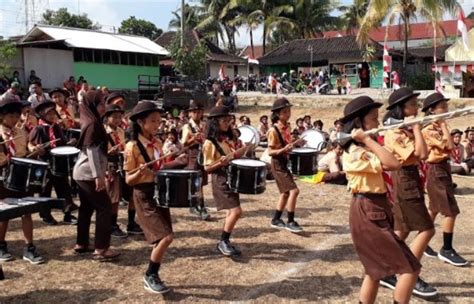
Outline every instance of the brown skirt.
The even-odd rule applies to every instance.
[[[393,216],[390,205],[385,194],[355,194],[352,199],[350,210],[349,219],[351,234],[354,245],[359,258],[365,269],[366,274],[370,276],[374,281],[394,274],[411,273],[419,271],[421,265],[417,259],[412,253],[406,243],[399,238],[394,232],[393,227]]]
[[[458,205],[454,195],[454,188],[449,164],[447,160],[439,163],[428,163],[427,182],[427,189],[429,200],[429,210],[436,213],[440,213],[445,216],[455,216],[460,213]]]
[[[118,204],[120,201],[122,196],[121,185],[121,179],[120,174],[116,173],[113,173],[110,178],[111,179],[108,179],[106,184],[107,192],[111,200],[112,205],[113,204]]]
[[[133,187],[133,196],[138,222],[143,231],[148,242],[152,244],[158,243],[163,238],[173,233],[170,211],[169,209],[159,207],[153,198],[154,194],[154,185],[150,183],[148,184],[140,184]]]
[[[423,183],[422,185],[417,165],[406,166],[397,171],[392,171],[392,177],[395,201],[393,208],[395,223],[395,230],[404,232],[429,230],[434,228],[433,222],[425,205]]]
[[[297,186],[293,178],[292,174],[288,168],[288,158],[285,156],[279,156],[277,157],[272,157],[271,162],[271,169],[273,176],[275,180],[280,193],[285,193],[298,187]]]
[[[200,166],[197,161],[198,156],[199,152],[199,149],[194,148],[188,150],[188,163],[185,169],[192,170],[197,170],[201,171],[202,183],[203,187],[204,186],[208,184],[208,175],[203,166]]]
[[[227,183],[227,172],[223,167],[212,172],[211,177],[212,175],[212,191],[214,200],[217,210],[230,209],[240,206],[240,199],[238,193],[231,192]]]

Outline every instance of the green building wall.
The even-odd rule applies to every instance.
[[[137,90],[138,86],[138,75],[143,75],[160,76],[160,71],[159,67],[145,66],[120,65],[116,64],[102,64],[83,62],[74,62],[73,67],[74,75],[77,80],[81,75],[87,80],[89,84],[96,86],[106,86],[110,89],[114,90],[118,89]]]

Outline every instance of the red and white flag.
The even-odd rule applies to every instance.
[[[248,63],[250,64],[254,64],[258,65],[259,63],[260,62],[256,59],[250,56],[248,58]]]
[[[389,57],[388,48],[386,44],[384,45],[383,58],[383,87],[384,89],[388,87],[389,79],[390,79],[391,61],[392,59],[390,55]]]
[[[467,27],[463,10],[462,8],[459,8],[458,16],[457,27],[458,31],[461,32],[462,37],[462,41],[465,49],[468,50],[469,48],[469,40]]]
[[[218,77],[219,75],[219,80],[223,81],[224,79],[225,81],[226,76],[225,72],[225,68],[223,64],[222,64],[219,70]]]

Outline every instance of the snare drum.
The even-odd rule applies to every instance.
[[[243,125],[238,128],[239,132],[240,130],[240,135],[239,139],[245,144],[246,143],[251,143],[255,145],[256,146],[258,146],[260,142],[260,137],[259,133],[257,129],[251,126],[247,125]]]
[[[46,174],[48,167],[48,163],[36,160],[24,158],[17,158],[13,157],[10,160],[4,181],[4,187],[10,190],[17,191],[27,192],[33,188],[44,188],[46,181]]]
[[[316,149],[308,148],[295,148],[289,153],[289,158],[288,167],[292,173],[292,174],[297,175],[313,175],[317,173],[317,162],[318,152]]]
[[[63,146],[61,147],[53,148],[51,151],[50,165],[51,174],[55,176],[62,177],[67,177],[71,175],[73,168],[80,150],[74,147],[70,146]]]
[[[264,192],[266,188],[266,179],[267,171],[266,164],[262,161],[250,159],[237,159],[230,162],[228,169],[228,177],[227,182],[231,191],[233,192],[245,194],[260,194]]]
[[[159,170],[155,179],[155,194],[154,199],[160,207],[167,208],[189,208],[197,205],[198,200],[201,196],[201,172],[196,170],[188,170],[167,169],[163,170]]]
[[[304,147],[314,149],[319,152],[320,151],[324,149],[327,145],[324,134],[316,130],[306,130],[301,134],[301,138],[302,136],[306,142],[304,146]]]

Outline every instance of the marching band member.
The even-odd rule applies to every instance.
[[[202,145],[205,139],[204,133],[205,129],[205,124],[202,120],[204,111],[204,106],[200,103],[194,100],[191,100],[188,110],[189,115],[189,119],[188,123],[183,125],[181,141],[184,147],[188,147],[188,162],[186,169],[201,171],[202,177],[201,187],[207,185],[208,181],[208,177],[206,172],[203,167],[199,162],[198,157],[200,153]],[[203,220],[208,220],[210,217],[207,208],[205,207],[204,198],[201,196],[199,203],[189,211],[199,216]],[[201,193],[203,193],[201,188]]]
[[[17,127],[24,130],[28,133],[32,131],[38,124],[38,121],[36,117],[32,112],[31,102],[24,100],[22,100],[22,110],[19,122],[17,123]]]
[[[50,149],[71,144],[67,142],[62,129],[58,123],[59,119],[59,115],[56,109],[56,103],[47,100],[37,104],[34,110],[40,118],[39,125],[35,127],[29,135],[29,142],[28,146],[30,151],[37,152],[40,160],[47,162],[51,161]],[[48,169],[47,178],[47,182],[40,194],[41,197],[50,197],[54,186],[57,197],[66,200],[63,207],[64,217],[63,222],[67,224],[76,225],[78,220],[70,213],[77,208],[72,199],[71,188],[69,184],[68,177],[62,177],[54,176]],[[45,224],[52,225],[57,225],[57,222],[51,214],[51,210],[44,212],[40,212],[40,216]],[[49,148],[43,146],[49,143]]]
[[[16,126],[20,118],[21,113],[22,103],[15,100],[8,100],[4,97],[0,101],[0,113],[2,117],[0,128],[0,142],[8,141],[0,146],[0,170],[4,170],[12,157],[25,157],[27,154],[27,135],[24,130],[20,129]],[[26,245],[23,254],[23,259],[33,264],[40,264],[45,262],[42,256],[37,252],[36,248],[33,244],[33,223],[31,214],[22,216],[22,227]],[[13,256],[9,252],[5,239],[9,221],[0,222],[0,262],[13,260]],[[31,194],[18,191],[13,191],[5,188],[2,181],[0,184],[0,199],[11,198],[23,198]]]
[[[416,124],[412,128],[390,129],[385,132],[384,145],[397,159],[402,165],[401,169],[391,172],[394,192],[394,231],[404,242],[412,231],[418,232],[411,244],[411,250],[417,259],[421,260],[424,251],[435,232],[434,226],[424,201],[424,186],[419,174],[419,162],[426,159],[428,155],[427,147],[422,134],[420,125]],[[384,120],[391,118],[403,121],[406,117],[413,117],[417,115],[418,109],[418,98],[419,94],[408,88],[400,88],[392,93],[389,98],[389,105]],[[428,284],[419,277],[412,292],[420,296],[430,297],[437,295],[437,290]],[[394,289],[398,280],[394,275],[381,280],[381,285]]]
[[[81,135],[77,145],[81,151],[79,155],[73,171],[73,177],[78,186],[80,202],[77,230],[77,241],[74,250],[78,253],[84,253],[94,251],[93,258],[97,260],[102,261],[113,259],[119,256],[119,253],[110,249],[111,229],[112,208],[110,199],[106,189],[107,153],[107,135],[104,127],[101,118],[105,113],[105,101],[101,92],[91,90],[86,93],[80,107],[81,129]],[[89,248],[89,238],[91,218],[95,210],[96,214],[95,241],[94,249]]]
[[[450,133],[452,137],[453,141],[454,147],[450,155],[450,165],[452,174],[467,175],[470,173],[470,168],[467,163],[465,146],[461,144],[461,138],[463,134],[462,130],[457,129],[453,129]]]
[[[268,146],[268,154],[272,157],[271,164],[271,170],[277,184],[278,189],[280,193],[280,197],[270,226],[281,229],[286,229],[294,233],[298,233],[304,231],[294,219],[297,200],[299,194],[299,190],[293,179],[293,175],[288,168],[288,154],[293,148],[290,131],[287,124],[291,115],[291,105],[286,98],[279,98],[274,103],[272,109],[272,119],[273,126],[267,134]],[[287,224],[281,219],[282,213],[286,207],[288,215],[288,220]]]
[[[73,105],[69,104],[66,99],[69,95],[68,91],[61,88],[56,88],[48,92],[52,100],[56,105],[56,110],[60,117],[60,123],[64,129],[68,129],[77,128],[78,124],[75,120],[75,111]]]
[[[472,169],[474,168],[474,127],[472,126],[468,127],[465,131],[465,138],[462,142],[465,148],[466,154],[466,162],[471,170]]]
[[[434,221],[440,212],[444,217],[442,228],[443,232],[443,246],[437,254],[429,245],[424,253],[428,256],[436,257],[454,266],[465,266],[468,262],[456,252],[452,244],[456,217],[460,212],[456,199],[454,195],[454,190],[450,167],[448,161],[452,150],[454,146],[447,124],[443,119],[429,124],[423,128],[422,132],[429,151],[427,162],[428,163],[427,182],[426,188],[428,193],[429,201],[429,211],[431,216]],[[422,111],[427,115],[434,114],[440,114],[448,112],[448,99],[439,93],[433,93],[424,100]]]
[[[217,210],[226,210],[227,212],[220,240],[217,245],[217,250],[226,256],[239,256],[242,252],[230,242],[230,236],[234,229],[237,222],[241,216],[242,212],[239,195],[238,193],[231,192],[227,183],[227,173],[226,169],[232,159],[241,157],[231,147],[230,140],[232,137],[232,131],[230,127],[231,117],[229,108],[225,106],[218,106],[211,109],[208,118],[208,122],[206,136],[202,149],[204,161],[204,168],[206,172],[211,174],[212,182],[212,192]]]
[[[142,101],[135,106],[130,117],[132,124],[132,140],[127,143],[125,149],[124,171],[126,172],[126,182],[133,187],[133,199],[136,205],[138,220],[147,240],[153,247],[150,257],[149,265],[144,277],[144,288],[150,292],[162,294],[170,290],[161,279],[159,275],[160,268],[164,254],[173,240],[173,231],[170,210],[167,208],[162,208],[157,205],[154,198],[154,183],[156,171],[160,169],[163,165],[162,161],[156,162],[152,165],[148,166],[143,165],[153,160],[158,160],[162,155],[162,143],[154,137],[158,130],[163,110],[154,103],[149,101]],[[132,169],[137,171],[132,173]]]
[[[348,187],[353,195],[349,213],[349,221],[352,239],[357,253],[365,271],[365,275],[361,288],[359,299],[360,303],[375,303],[380,279],[396,274],[399,275],[394,294],[394,303],[408,303],[418,276],[421,266],[418,260],[403,241],[394,233],[391,206],[387,198],[387,191],[382,174],[382,170],[400,170],[400,164],[393,154],[381,146],[374,139],[363,132],[378,127],[378,109],[383,104],[374,102],[369,96],[361,96],[354,99],[344,107],[344,116],[341,120],[344,124],[344,132],[352,135],[353,139],[344,145],[343,165],[348,181]]]

